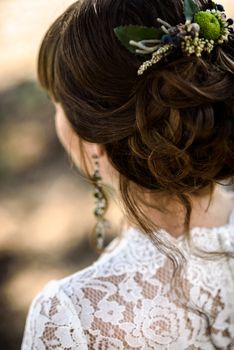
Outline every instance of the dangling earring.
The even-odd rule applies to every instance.
[[[97,155],[93,155],[94,163],[95,164],[92,179],[94,187],[94,191],[93,193],[95,201],[95,205],[94,214],[97,221],[94,227],[92,236],[92,240],[94,244],[96,251],[100,253],[104,248],[104,243],[107,229],[110,225],[108,221],[104,218],[108,205],[107,198],[103,190],[101,182],[102,179],[100,173],[100,169],[99,158]]]

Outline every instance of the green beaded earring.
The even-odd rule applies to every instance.
[[[94,171],[92,176],[93,186],[94,184],[94,189],[93,193],[95,201],[95,205],[94,214],[97,221],[94,227],[92,237],[92,242],[97,252],[102,252],[104,248],[104,243],[106,234],[106,230],[108,229],[110,225],[108,221],[104,217],[108,207],[108,201],[102,187],[102,179],[100,174],[100,170],[99,157],[96,155],[91,156],[94,160]]]

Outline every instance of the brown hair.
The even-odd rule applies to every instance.
[[[127,215],[137,221],[142,230],[151,236],[158,248],[172,259],[176,268],[177,263],[173,255],[176,249],[155,233],[156,226],[151,223],[140,207],[139,202],[143,197],[136,199],[135,186],[142,192],[151,192],[155,207],[161,193],[178,199],[186,209],[185,225],[188,235],[191,209],[190,194],[199,195],[206,191],[212,193],[215,184],[234,177],[234,61],[233,34],[230,34],[230,42],[216,46],[212,53],[203,57],[175,57],[166,59],[151,67],[141,76],[137,76],[137,71],[142,62],[140,57],[132,54],[120,44],[112,29],[120,25],[133,24],[160,27],[155,18],[159,17],[173,25],[184,22],[182,0],[137,0],[133,1],[107,0],[86,0],[72,4],[52,25],[45,36],[40,49],[38,68],[38,74],[41,85],[50,92],[54,99],[60,102],[75,132],[84,140],[104,145],[110,161],[119,174],[119,185]],[[201,8],[206,8],[207,0],[196,1]]]

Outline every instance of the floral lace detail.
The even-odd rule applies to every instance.
[[[186,242],[183,238],[173,239],[189,258],[186,270],[185,280],[190,301],[203,310],[211,318],[210,333],[205,318],[180,304],[173,296],[170,286],[172,269],[172,264],[152,243],[149,238],[136,229],[132,228],[123,233],[122,238],[115,238],[97,261],[90,266],[61,280],[49,282],[33,301],[29,311],[21,350],[79,350],[149,350],[153,349],[174,350],[219,349],[234,350],[234,258],[224,258],[212,261],[205,261],[192,255]],[[234,210],[228,224],[211,229],[201,228],[193,228],[192,233],[193,241],[208,250],[218,250],[223,249],[234,253]]]
[[[23,350],[36,349],[34,350],[51,349],[61,349],[65,350],[76,349],[88,349],[85,336],[83,332],[81,324],[73,305],[67,295],[62,290],[57,282],[58,281],[50,281],[44,288],[42,292],[35,297],[30,307],[26,323],[22,348]]]

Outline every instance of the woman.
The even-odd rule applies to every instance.
[[[234,349],[234,195],[218,186],[220,182],[226,183],[234,176],[234,78],[233,21],[226,18],[223,7],[210,1],[152,0],[141,1],[105,0],[86,0],[74,3],[52,24],[42,43],[39,56],[38,72],[40,83],[49,93],[56,108],[55,120],[58,137],[76,164],[95,185],[97,204],[96,211],[97,223],[95,234],[96,247],[101,252],[106,227],[105,212],[107,203],[102,184],[114,187],[126,220],[120,239],[116,238],[102,253],[98,260],[87,268],[61,280],[50,281],[32,302],[27,319],[22,349],[113,349]]]

